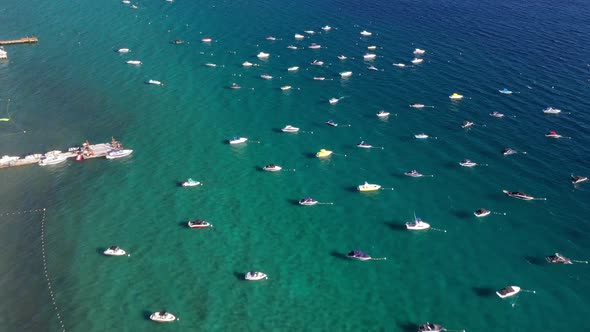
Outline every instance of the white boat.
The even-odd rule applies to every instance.
[[[327,25],[321,28],[321,29],[325,31],[328,31],[332,29],[329,25]]]
[[[243,63],[242,62],[242,66],[245,67],[249,67],[253,66],[253,63],[246,61]]]
[[[313,77],[313,80],[321,81],[325,80],[325,77]]]
[[[109,256],[121,256],[126,255],[126,251],[117,246],[111,246],[104,251],[103,254]]]
[[[363,59],[366,60],[371,60],[376,58],[376,54],[368,53],[367,53],[363,55]]]
[[[370,50],[374,50],[378,47],[374,45],[370,45],[372,46],[367,46],[367,49]]]
[[[259,52],[259,54],[257,54],[257,57],[260,59],[264,59],[269,57],[270,55],[269,53]]]
[[[265,74],[260,75],[261,78],[267,80],[271,80],[273,77],[271,75]]]
[[[128,156],[133,153],[133,150],[129,149],[115,149],[108,151],[106,155],[106,159],[115,159],[122,158]]]
[[[166,322],[172,322],[176,320],[176,316],[171,313],[169,313],[164,310],[163,310],[159,312],[155,312],[150,315],[150,320],[157,322],[163,323]]]
[[[60,152],[62,151],[56,150],[47,153],[43,156],[41,158],[38,165],[42,166],[53,165],[61,163],[66,161],[67,157]]]
[[[236,83],[232,83],[229,87],[231,89],[241,89],[241,86]]]
[[[427,322],[427,323],[419,325],[418,328],[418,332],[439,332],[446,331],[446,329],[441,325]]]
[[[489,114],[489,115],[496,118],[503,118],[505,115],[502,113],[495,111]]]
[[[507,196],[512,197],[523,200],[531,200],[535,199],[534,197],[527,194],[523,192],[518,191],[514,192],[511,192],[507,190],[503,190],[503,191]]]
[[[340,60],[344,60],[348,58],[347,57],[343,55],[340,55],[336,57]]]
[[[272,41],[276,41],[278,39],[272,36],[268,36],[270,37],[266,37],[266,40]]]
[[[408,105],[413,108],[418,108],[418,109],[426,107],[424,106],[426,105],[419,103],[415,103]]]
[[[452,100],[458,100],[463,98],[464,96],[458,93],[454,93],[448,97]]]
[[[158,85],[159,86],[163,85],[163,83],[159,81],[150,79],[151,80],[146,81],[146,84],[154,85]]]
[[[141,61],[137,60],[130,60],[126,61],[127,64],[134,65],[141,65],[142,63]]]
[[[134,4],[135,5],[131,5],[131,8],[134,9],[138,9],[138,6]]]
[[[205,37],[207,38],[202,38],[201,41],[205,43],[210,43],[212,42],[212,38],[211,38]]]
[[[426,139],[430,137],[426,134],[424,133],[420,133],[413,136],[417,139]]]
[[[8,164],[12,162],[16,161],[20,159],[20,157],[16,156],[10,156],[6,155],[1,158],[0,159],[0,164]],[[25,159],[27,159],[26,157]]]
[[[347,257],[353,259],[363,261],[371,260],[372,258],[371,256],[359,250],[353,250],[346,255]]]
[[[184,182],[181,183],[182,187],[190,187],[202,185],[202,183],[198,181],[194,180],[191,177]]]
[[[256,271],[250,271],[245,274],[245,280],[254,281],[256,281],[264,279],[268,279],[268,277],[265,273]]]
[[[371,145],[364,142],[366,141],[362,141],[356,145],[360,148],[364,148],[368,149],[374,147]]]
[[[229,144],[233,144],[231,145],[244,143],[249,139],[244,137],[239,137],[235,136],[229,140]]]
[[[281,129],[283,132],[292,133],[297,132],[301,129],[290,125],[288,125]]]
[[[325,122],[327,124],[331,126],[336,127],[339,125],[332,120],[329,120]]]
[[[359,33],[363,36],[371,36],[372,34],[372,33],[365,30],[364,30]]]
[[[430,228],[430,225],[427,223],[421,220],[421,218],[415,216],[415,217],[414,221],[408,222],[405,225],[408,230],[425,230]]]
[[[294,37],[296,39],[304,39],[305,37],[303,35],[299,34],[295,34]]]
[[[293,45],[290,45],[286,47],[289,49],[297,50],[298,48],[297,47]]]
[[[8,58],[8,53],[3,49],[5,48],[0,47],[0,60],[7,60]]]
[[[387,112],[383,110],[379,111],[376,115],[378,116],[376,117],[384,118],[389,116],[390,114],[390,112]]]
[[[130,49],[126,48],[121,48],[116,51],[119,53],[129,53],[130,51]]]
[[[325,63],[323,61],[315,60],[310,64],[312,65],[321,66]]]
[[[187,224],[189,228],[201,228],[212,227],[212,225],[208,222],[204,220],[200,219],[192,221],[188,221],[188,223]]]
[[[318,202],[319,201],[312,199],[314,198],[309,197],[305,197],[300,200],[299,199],[299,204],[305,206],[312,206],[317,204]]]
[[[503,155],[510,155],[518,153],[519,152],[511,148],[505,148],[502,152]]]
[[[206,63],[205,66],[210,67],[217,67],[217,65],[213,63]]]
[[[400,68],[404,68],[406,65],[402,63],[395,63],[392,65]]]
[[[370,65],[372,66],[367,67],[367,69],[377,71],[380,70],[374,66]]]
[[[474,215],[479,218],[482,217],[489,216],[487,215],[491,214],[491,211],[488,210],[484,208],[480,208],[474,212]]]
[[[571,178],[571,180],[572,184],[576,184],[581,183],[587,181],[588,181],[588,177],[582,176],[576,176],[572,175]]]
[[[313,43],[309,46],[307,47],[310,49],[320,49],[321,47],[321,45],[314,43]]]
[[[343,71],[345,72],[341,72],[338,74],[342,77],[348,77],[352,76],[352,71]]]
[[[121,2],[124,4],[130,4],[130,0],[122,0]]]
[[[412,171],[405,172],[404,175],[412,177],[423,177],[424,175],[420,173],[416,170],[410,170]]]
[[[284,91],[292,89],[292,86],[281,86],[280,89]]]
[[[477,163],[474,162],[468,159],[466,159],[458,163],[464,167],[472,167],[477,166]]]
[[[548,108],[543,109],[543,113],[550,114],[558,114],[562,112],[560,111],[562,110],[551,107],[546,107]]]
[[[470,127],[474,125],[474,122],[468,121],[464,121],[462,125],[460,126],[465,129]]]
[[[514,93],[512,91],[507,89],[508,88],[504,88],[500,90],[498,90],[498,91],[503,94],[510,94]]]
[[[413,52],[414,55],[423,55],[425,52],[425,50],[418,48],[416,48]]]
[[[521,289],[519,286],[508,286],[496,292],[496,293],[500,298],[504,298],[516,295],[518,293],[522,290]]]
[[[315,34],[315,31],[311,30],[305,30],[304,32],[308,34]]]
[[[546,256],[545,259],[548,263],[559,264],[573,264],[571,259],[568,258],[558,253],[554,253],[556,254],[550,256]]]
[[[329,103],[331,104],[335,104],[339,102],[340,98],[331,98],[330,100],[329,98]]]
[[[563,136],[559,134],[555,131],[550,131],[546,134],[545,135],[546,137],[555,138],[562,138]]]
[[[286,70],[291,71],[296,71],[300,68],[297,66],[292,66],[294,67],[290,67]]]
[[[265,171],[272,172],[276,172],[282,170],[282,167],[279,166],[274,164],[269,164],[263,167],[264,172]]]
[[[360,185],[357,187],[358,191],[362,192],[375,191],[380,189],[381,187],[380,185],[376,184],[370,184],[367,182],[363,183],[365,184]]]
[[[415,58],[412,61],[411,59],[411,63],[414,64],[419,64],[423,62],[423,59]]]

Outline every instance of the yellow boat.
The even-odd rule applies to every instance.
[[[451,99],[462,99],[463,97],[464,96],[458,93],[454,93],[448,97]]]
[[[376,184],[370,184],[367,182],[366,182],[362,185],[360,185],[357,187],[360,192],[375,191],[380,189],[381,187],[380,185]]]
[[[333,152],[329,150],[323,149],[320,150],[320,151],[316,153],[316,157],[320,158],[325,157],[326,157],[330,156]]]

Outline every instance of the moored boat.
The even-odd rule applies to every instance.
[[[350,252],[346,255],[348,258],[357,260],[364,261],[371,260],[372,258],[371,256],[357,249]]]
[[[64,162],[68,159],[67,158],[62,152],[58,150],[54,150],[54,151],[47,152],[45,155],[41,156],[39,162],[37,163],[41,166],[56,165]]]
[[[249,138],[234,136],[229,140],[229,144],[233,145],[238,144],[245,143],[248,139]]]
[[[264,172],[265,171],[272,172],[277,172],[283,169],[279,166],[274,164],[269,164],[263,167]]]
[[[484,208],[480,208],[474,212],[474,215],[477,217],[484,217],[489,215],[490,213],[491,215],[491,211],[488,210]]]
[[[269,53],[261,52],[260,51],[257,55],[258,58],[261,59],[265,59],[269,57],[270,55]]]
[[[517,191],[511,192],[507,190],[503,190],[503,194],[504,192],[507,196],[523,200],[532,200],[535,198],[523,192]]]
[[[348,77],[352,76],[352,71],[343,71],[345,72],[341,72],[338,74],[342,77]]]
[[[286,125],[285,127],[281,129],[284,132],[292,133],[297,132],[301,129],[300,128],[289,125]]]
[[[521,291],[521,288],[517,286],[508,286],[496,292],[496,293],[500,298],[504,298],[516,295],[518,293]]]
[[[550,107],[546,107],[548,108],[543,109],[543,113],[548,114],[557,114],[561,113],[561,110],[556,108]]]
[[[421,218],[414,216],[414,220],[406,223],[405,225],[408,230],[425,230],[430,228],[430,225],[422,220]]]
[[[321,150],[316,153],[316,157],[321,158],[327,157],[331,155],[333,152],[329,150],[323,149],[319,149]]]
[[[116,159],[126,157],[132,154],[133,152],[133,150],[129,149],[120,149],[116,148],[118,149],[113,149],[108,151],[106,155],[106,159]]]
[[[317,204],[318,202],[319,201],[312,199],[314,198],[309,197],[305,197],[301,199],[300,198],[299,203],[298,201],[299,205],[308,206],[312,206]]]
[[[211,227],[212,225],[208,222],[204,220],[200,219],[192,221],[188,221],[188,223],[187,224],[189,228],[202,228]]]
[[[571,259],[568,258],[558,253],[553,254],[555,255],[546,256],[545,259],[547,262],[555,264],[573,264]]]
[[[460,94],[455,92],[456,93],[454,93],[448,97],[451,99],[454,100],[462,99],[464,96]]]
[[[358,191],[362,192],[375,191],[380,189],[381,187],[380,185],[376,184],[369,184],[369,183],[365,181],[365,183],[357,187]]]
[[[252,281],[256,281],[264,279],[268,279],[268,277],[265,273],[257,271],[251,271],[246,273],[244,279],[247,280]]]
[[[117,246],[112,246],[104,250],[103,254],[109,256],[121,256],[126,255],[126,251]]]
[[[181,186],[184,187],[190,187],[202,185],[202,183],[191,178],[188,178],[187,180],[181,183]]]
[[[468,159],[466,159],[459,162],[460,166],[467,167],[472,167],[477,166],[477,163],[474,162]]]
[[[577,184],[583,182],[588,181],[588,177],[582,176],[573,176],[572,174],[571,178],[571,182],[574,184]]]
[[[376,115],[378,116],[376,117],[384,118],[389,116],[390,114],[390,112],[387,112],[383,110],[380,110]]]
[[[162,323],[167,322],[172,322],[176,320],[176,316],[171,313],[167,312],[163,310],[159,312],[155,312],[150,315],[150,320]]]

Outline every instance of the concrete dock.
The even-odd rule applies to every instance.
[[[0,40],[0,46],[3,45],[21,44],[30,43],[38,43],[38,38],[36,37],[26,37],[22,38],[13,40]]]

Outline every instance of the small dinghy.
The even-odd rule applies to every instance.
[[[404,175],[411,177],[423,177],[424,175],[420,173],[416,170],[410,170],[412,171],[405,172]]]
[[[146,81],[146,84],[152,85],[156,85],[160,86],[164,84],[160,81],[149,79],[151,80]]]
[[[370,184],[367,182],[363,183],[365,184],[360,185],[357,187],[358,191],[362,192],[375,191],[380,189],[381,187],[380,185],[376,184]]]
[[[339,125],[332,120],[329,120],[324,123],[327,124],[331,126],[336,127]]]
[[[418,108],[418,109],[426,107],[424,106],[426,105],[419,103],[415,103],[408,105],[413,108]]]
[[[297,132],[301,129],[300,128],[289,125],[286,125],[285,127],[281,129],[282,132],[293,133]]]
[[[167,322],[172,322],[176,320],[176,316],[171,313],[165,311],[165,310],[161,310],[163,311],[152,313],[150,316],[150,320],[162,323]]]
[[[572,184],[576,184],[581,183],[587,181],[588,181],[588,177],[582,176],[573,176],[572,174],[571,179]]]
[[[194,180],[191,177],[184,182],[181,183],[182,187],[190,187],[197,186],[201,185],[201,182]]]
[[[414,64],[419,64],[423,62],[423,59],[417,58],[413,58],[415,59],[411,60],[411,63]]]
[[[273,77],[271,75],[265,74],[260,75],[261,78],[267,80],[271,80]]]
[[[503,194],[504,192],[507,196],[523,200],[532,200],[535,198],[523,192],[517,191],[511,192],[507,190],[503,190]]]
[[[464,167],[473,167],[478,165],[478,164],[468,159],[466,159],[458,163]]]
[[[316,153],[316,157],[321,158],[327,157],[331,155],[333,152],[329,150],[323,149],[319,149],[321,150]]]
[[[558,114],[562,112],[560,111],[562,110],[551,107],[546,107],[548,108],[543,109],[543,113],[548,114]]]
[[[279,166],[274,164],[269,164],[263,167],[264,172],[265,171],[272,172],[276,172],[282,170],[282,167]]]
[[[312,206],[317,204],[318,202],[319,201],[312,199],[314,198],[309,197],[305,197],[301,199],[300,198],[299,203],[298,201],[299,205],[308,206]]]
[[[415,55],[423,55],[426,51],[422,49],[416,48],[413,53]]]
[[[257,54],[257,57],[260,59],[265,59],[269,57],[271,55],[268,53],[261,52]]]
[[[344,60],[348,58],[347,57],[343,55],[340,55],[336,57],[340,60]]]
[[[474,212],[474,215],[477,217],[484,217],[489,215],[490,213],[491,215],[491,211],[488,210],[484,208],[480,208]]]
[[[379,111],[376,115],[378,116],[376,117],[384,118],[389,116],[390,114],[390,112],[387,112],[383,110]]]
[[[245,143],[248,139],[244,137],[239,137],[235,136],[229,140],[229,144],[233,144],[231,145]]]
[[[413,136],[417,139],[426,139],[430,137],[426,134],[424,133],[420,133]]]
[[[292,66],[294,67],[290,67],[286,70],[291,71],[296,71],[300,68],[297,66]]]
[[[202,228],[211,227],[212,225],[208,222],[204,220],[198,219],[199,220],[189,221],[188,222],[188,227],[193,228]]]
[[[247,280],[252,281],[256,281],[264,279],[268,279],[268,277],[265,273],[257,271],[251,271],[246,273],[244,279]]]
[[[103,254],[109,256],[122,256],[126,255],[126,251],[117,246],[111,246],[104,251]]]
[[[496,293],[500,298],[504,298],[513,296],[520,292],[521,290],[521,288],[517,286],[508,286],[496,292]]]
[[[504,114],[497,111],[495,111],[491,113],[488,114],[492,117],[499,118],[503,118],[505,115]]]
[[[427,322],[427,323],[419,325],[418,328],[418,332],[439,332],[447,330],[442,326],[442,325],[430,323]]]
[[[448,97],[452,100],[458,100],[463,98],[464,96],[458,93],[454,93]]]
[[[510,155],[518,153],[517,151],[511,148],[505,148],[502,152],[502,154],[506,156],[506,155]]]
[[[430,228],[430,224],[427,223],[421,220],[421,218],[415,216],[414,221],[408,222],[405,225],[408,230],[425,230]]]
[[[555,264],[573,264],[571,259],[568,258],[558,253],[553,254],[555,255],[546,256],[545,259],[547,262]]]
[[[371,145],[364,142],[366,141],[362,141],[356,145],[358,146],[356,147],[362,148],[366,148],[368,149],[374,147]]]
[[[400,68],[404,68],[406,65],[403,63],[395,63],[392,65]]]
[[[512,91],[507,89],[508,88],[504,88],[500,90],[498,90],[498,91],[503,94],[510,94],[514,93]]]
[[[470,127],[474,125],[474,122],[468,121],[464,121],[462,125],[460,126],[465,129]]]
[[[563,136],[559,134],[555,131],[550,131],[544,136],[551,138],[563,138]]]
[[[363,59],[366,60],[371,60],[376,58],[376,54],[368,53],[367,53],[363,55]]]
[[[371,36],[372,34],[372,33],[365,30],[364,30],[359,33],[363,36]]]
[[[372,258],[371,256],[359,250],[353,250],[346,255],[347,257],[353,259],[363,261],[371,260]]]

